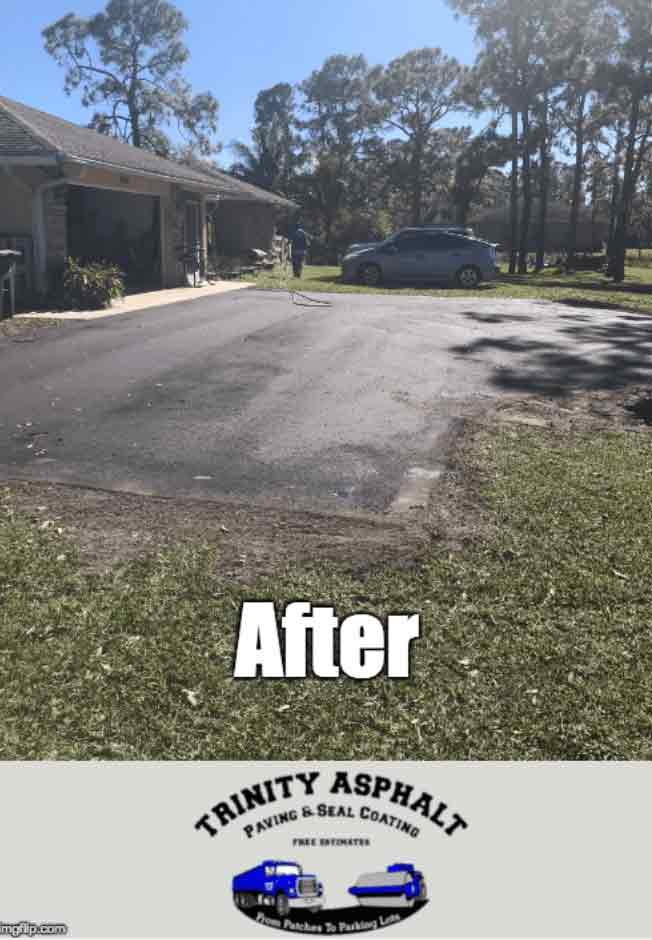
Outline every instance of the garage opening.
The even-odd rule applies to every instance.
[[[68,194],[67,237],[68,255],[82,261],[106,261],[117,265],[125,274],[127,292],[162,288],[160,221],[160,202],[157,197],[110,190],[71,186]]]

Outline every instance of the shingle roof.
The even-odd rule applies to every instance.
[[[0,97],[0,155],[27,156],[38,156],[44,152],[44,145],[6,110],[1,107],[3,101]]]
[[[113,168],[136,171],[155,176],[171,178],[182,183],[199,185],[227,198],[273,203],[279,205],[292,205],[289,201],[275,194],[243,182],[217,170],[201,170],[160,157],[148,151],[136,148],[116,139],[0,96],[0,157],[51,157],[55,155],[96,163]]]
[[[225,199],[231,199],[241,201],[263,200],[289,207],[298,205],[292,201],[275,193],[239,179],[213,166],[196,163],[194,164],[204,176],[208,176],[217,187],[217,192]]]

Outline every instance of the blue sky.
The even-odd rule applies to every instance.
[[[467,64],[474,58],[473,34],[465,21],[457,21],[443,0],[256,0],[180,0],[176,3],[191,24],[186,39],[191,55],[186,72],[195,90],[211,90],[220,101],[219,139],[226,147],[232,139],[248,140],[254,101],[257,91],[281,81],[295,83],[303,79],[333,53],[364,54],[371,64],[385,63],[410,49],[435,45]],[[71,11],[84,16],[100,11],[103,0],[31,0],[28,6],[13,0],[3,0],[3,46],[0,61],[0,94],[83,124],[90,117],[75,95],[68,97],[63,93],[63,70],[44,52],[40,29]],[[229,163],[231,154],[225,148],[220,161]]]

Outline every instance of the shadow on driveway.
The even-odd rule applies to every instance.
[[[535,321],[536,317],[531,315],[503,314],[487,313],[471,310],[460,312],[460,316],[462,316],[479,323],[494,324],[500,324],[510,322],[520,322]]]
[[[577,387],[589,390],[618,388],[628,384],[650,381],[652,377],[652,323],[625,315],[598,324],[588,316],[563,317],[563,324],[550,339],[525,339],[520,336],[499,337],[485,336],[466,344],[449,347],[450,352],[458,358],[476,360],[491,352],[508,364],[496,363],[489,382],[498,390],[509,392],[537,393],[559,398]],[[507,318],[487,318],[486,323],[504,322]]]

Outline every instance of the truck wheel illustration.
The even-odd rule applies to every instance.
[[[232,890],[235,905],[244,910],[258,906],[271,906],[280,918],[286,917],[293,906],[319,909],[323,903],[323,887],[316,875],[305,873],[298,862],[267,859],[254,867],[233,877],[232,882]]]
[[[276,896],[276,912],[278,916],[284,918],[289,914],[290,908],[289,900],[287,896],[281,893]]]

